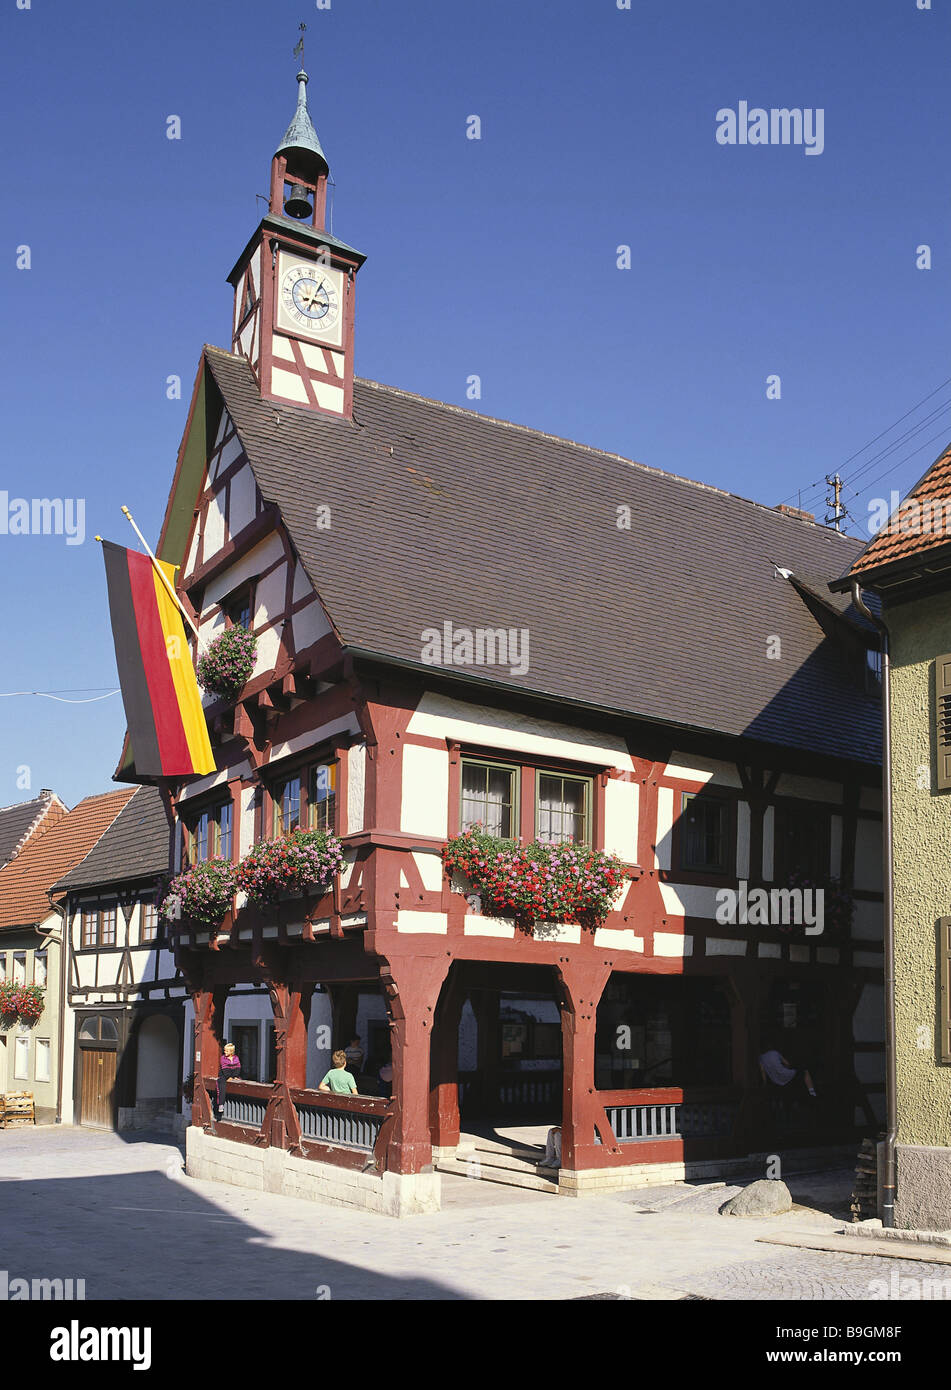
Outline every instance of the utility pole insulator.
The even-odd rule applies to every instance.
[[[832,490],[832,495],[826,498],[826,506],[832,509],[831,515],[826,515],[825,524],[834,528],[837,532],[841,532],[843,519],[845,515],[845,510],[841,502],[842,482],[841,476],[837,473],[826,477],[825,481]]]

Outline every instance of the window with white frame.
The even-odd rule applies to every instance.
[[[15,1038],[14,1063],[14,1080],[29,1080],[29,1052],[30,1040],[28,1036],[19,1036]]]
[[[81,946],[84,948],[98,946],[99,934],[99,912],[95,909],[85,909],[81,915]]]
[[[45,986],[47,982],[47,951],[37,951],[34,955],[34,972],[33,970],[34,983],[41,986]]]
[[[13,982],[16,984],[26,984],[26,952],[13,952]]]
[[[46,1039],[37,1039],[34,1067],[34,1078],[36,1082],[49,1082],[51,1078],[50,1062],[51,1056],[50,1041]]]
[[[117,909],[115,905],[103,909],[100,924],[100,935],[99,944],[105,946],[114,946],[116,942]]]
[[[143,901],[140,906],[140,939],[143,944],[154,942],[158,934],[158,909],[155,903],[151,901]]]

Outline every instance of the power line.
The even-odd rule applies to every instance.
[[[890,432],[941,390],[951,384],[951,376],[941,383],[890,425],[853,453],[840,467],[840,471],[845,469],[847,465]],[[808,498],[809,494],[822,490],[826,484],[824,478],[812,483],[783,499],[779,505],[792,502],[797,496]],[[850,478],[844,479],[845,482],[852,482],[864,471],[865,465]],[[949,401],[942,409],[946,409],[951,405]]]
[[[0,698],[11,698],[21,696],[34,696],[46,698],[59,702],[71,704],[81,704],[97,702],[119,693],[119,689],[114,689],[102,694],[85,699],[67,699],[57,692],[33,691],[0,692]],[[84,688],[88,689],[105,689],[103,688]]]
[[[865,493],[878,482],[934,442],[946,438],[946,432],[942,430],[924,442],[898,462],[890,466],[865,485],[862,489],[854,494],[857,497]]]
[[[887,457],[897,449],[914,437],[936,419],[951,409],[951,400],[931,411],[915,428],[907,430],[888,446],[874,455],[846,481],[852,484],[878,462]],[[854,495],[858,495],[859,491],[865,489],[854,489]]]

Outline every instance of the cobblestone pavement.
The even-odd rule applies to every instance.
[[[756,1238],[765,1233],[830,1230],[839,1225],[850,1178],[847,1171],[790,1178],[794,1198],[806,1191],[812,1204],[777,1218],[750,1220],[718,1216],[718,1209],[737,1189],[736,1185],[674,1186],[577,1200],[444,1175],[444,1211],[402,1221],[186,1178],[179,1148],[165,1136],[113,1134],[62,1126],[0,1132],[0,1270],[11,1277],[85,1279],[88,1299],[155,1299],[210,1296],[262,1299],[483,1299],[554,1300],[588,1298],[743,1300],[909,1298],[935,1297],[951,1277],[951,1266],[765,1245]]]

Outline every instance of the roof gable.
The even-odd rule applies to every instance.
[[[160,791],[151,785],[137,788],[86,856],[54,885],[56,892],[157,876],[166,872],[169,866],[169,823]]]
[[[20,852],[33,836],[48,828],[66,815],[68,809],[55,793],[44,789],[37,798],[0,809],[0,869]]]
[[[880,528],[852,564],[848,572],[850,576],[866,576],[886,566],[911,561],[918,557],[927,558],[951,542],[951,444],[915,485],[890,516],[880,518]]]

